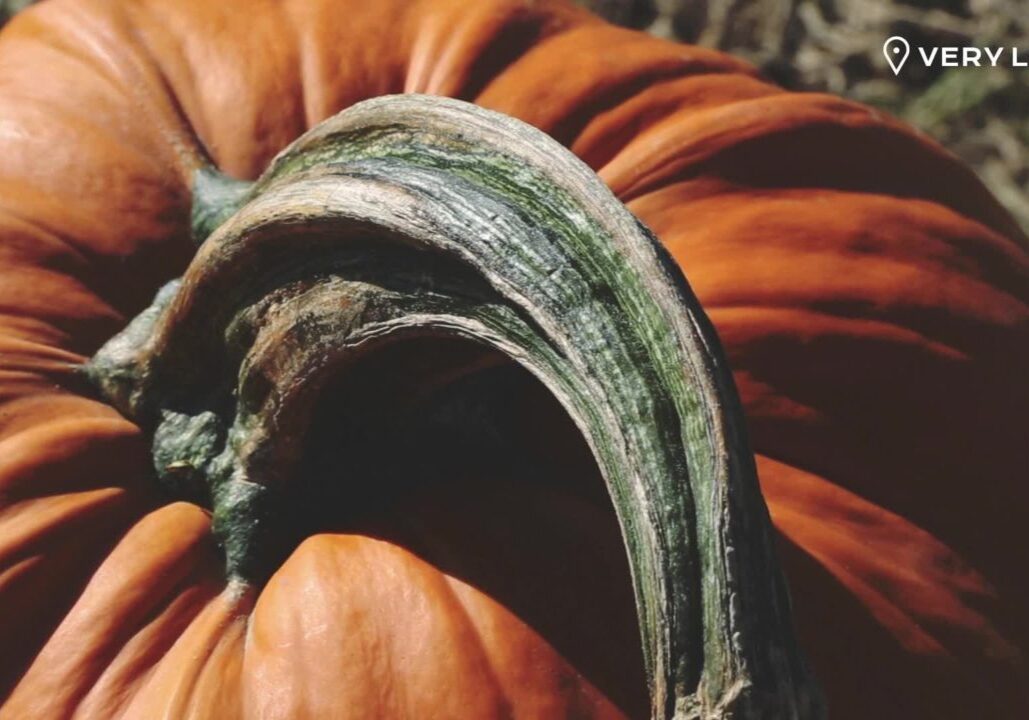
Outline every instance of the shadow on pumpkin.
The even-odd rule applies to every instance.
[[[338,532],[371,536],[405,548],[449,576],[472,586],[512,612],[630,717],[647,717],[649,706],[635,604],[626,554],[615,512],[589,448],[562,407],[535,378],[503,356],[466,341],[423,338],[389,344],[338,374],[324,391],[314,413],[302,467],[290,492],[285,553],[316,532]]]

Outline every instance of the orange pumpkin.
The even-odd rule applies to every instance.
[[[114,717],[644,717],[648,704],[633,599],[617,524],[597,488],[596,466],[557,403],[530,384],[511,411],[511,446],[546,459],[565,485],[468,475],[403,497],[385,513],[304,539],[264,585],[226,584],[208,513],[192,503],[170,503],[154,487],[148,438],[84,384],[77,368],[190,263],[191,183],[208,158],[228,175],[252,180],[303,131],[361,100],[393,92],[463,98],[535,125],[572,150],[654,231],[684,270],[723,341],[744,405],[762,489],[779,532],[799,635],[835,718],[1020,718],[1029,710],[1024,653],[1029,637],[1022,609],[1029,592],[1016,534],[1026,515],[1029,318],[1029,256],[1025,235],[968,170],[931,141],[875,111],[830,96],[783,93],[734,58],[614,28],[562,2],[420,0],[341,4],[327,1],[117,2],[50,0],[16,17],[0,34],[0,568],[1,718]]]

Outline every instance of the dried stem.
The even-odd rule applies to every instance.
[[[113,404],[153,433],[155,466],[166,485],[208,497],[230,574],[256,580],[269,571],[277,504],[300,457],[314,405],[329,380],[359,358],[399,339],[426,335],[464,338],[500,350],[533,373],[557,398],[584,435],[607,482],[629,553],[655,718],[807,718],[821,715],[820,702],[793,638],[788,601],[733,382],[715,334],[680,271],[653,237],[585,165],[543,133],[510,118],[453,100],[407,95],[363,102],[315,127],[283,152],[249,189],[205,173],[197,178],[196,233],[201,239],[217,224],[183,277],[160,293],[155,304],[101,350],[89,366],[90,375]]]

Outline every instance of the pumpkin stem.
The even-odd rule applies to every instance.
[[[678,268],[655,239],[584,164],[548,136],[512,118],[449,99],[408,95],[371,99],[325,121],[285,149],[251,188],[204,172],[197,176],[196,234],[201,239],[216,225],[181,281],[95,356],[89,372],[110,401],[152,433],[157,473],[168,488],[209,501],[231,575],[256,578],[268,572],[278,514],[303,448],[314,406],[329,380],[360,358],[404,337],[459,337],[499,350],[532,372],[561,403],[584,435],[607,482],[629,553],[655,718],[808,718],[821,716],[821,701],[794,639],[788,600],[733,381],[713,329]]]
[[[215,167],[205,164],[195,169],[193,177],[191,219],[191,235],[198,246],[219,226],[242,206],[246,201],[253,182],[235,179],[221,173]]]

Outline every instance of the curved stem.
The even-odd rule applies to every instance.
[[[281,153],[252,188],[200,178],[196,189],[215,188],[195,211],[198,236],[239,207],[205,242],[179,284],[164,290],[153,307],[98,353],[88,371],[112,403],[153,431],[157,472],[169,485],[207,488],[231,574],[260,576],[268,529],[275,524],[275,502],[297,460],[312,406],[328,377],[382,343],[417,333],[464,337],[500,350],[534,373],[562,404],[588,441],[606,481],[623,531],[632,572],[656,718],[799,718],[819,715],[819,701],[793,638],[789,606],[732,379],[710,324],[678,269],[655,239],[581,162],[547,136],[511,118],[452,100],[408,95],[363,102],[319,125]]]

